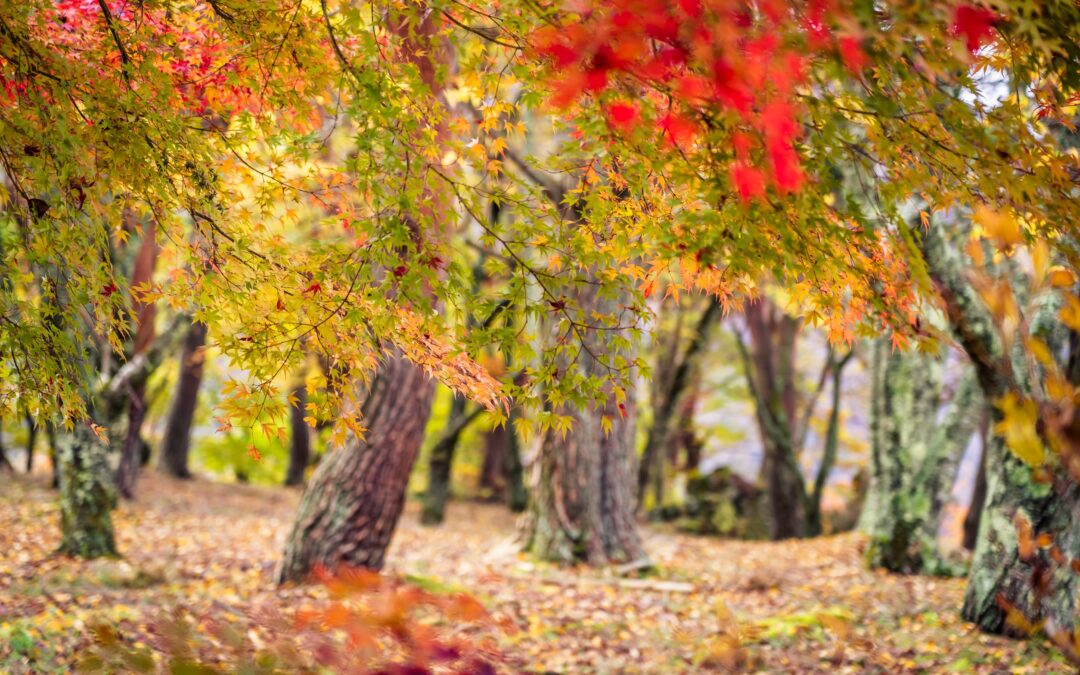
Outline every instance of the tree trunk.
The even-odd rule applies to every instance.
[[[145,417],[146,395],[145,383],[140,383],[132,388],[130,394],[127,429],[122,442],[120,462],[117,469],[117,489],[120,496],[125,499],[132,499],[134,495],[134,489],[138,471],[141,465],[141,458],[143,442],[141,435],[141,428]]]
[[[496,501],[506,501],[506,461],[509,449],[510,435],[514,432],[505,425],[498,425],[484,433],[484,453],[480,476],[479,486],[482,492],[489,498]]]
[[[808,499],[805,482],[798,461],[802,432],[798,427],[795,359],[797,338],[801,325],[800,321],[790,316],[762,297],[748,304],[745,313],[753,351],[748,351],[740,335],[736,334],[736,342],[743,364],[745,377],[755,404],[755,414],[763,445],[762,476],[769,508],[771,539],[778,540],[806,536]]]
[[[167,473],[177,478],[186,479],[191,477],[188,461],[192,426],[198,402],[198,394],[201,384],[204,366],[204,347],[208,330],[205,324],[193,322],[188,329],[181,354],[179,379],[176,393],[166,426],[162,451],[162,464]]]
[[[302,382],[292,389],[292,395],[294,402],[290,407],[290,415],[291,437],[289,463],[284,483],[287,486],[298,486],[303,483],[306,470],[310,462],[311,452],[311,432],[309,426],[304,418],[306,414],[307,392],[305,384]]]
[[[2,439],[2,419],[0,419],[0,471],[14,473],[14,468],[6,454]]]
[[[155,337],[156,308],[154,304],[142,302],[138,293],[146,290],[152,279],[158,251],[155,222],[152,218],[144,226],[130,281],[132,311],[135,316],[135,333],[131,355],[135,356],[147,350]],[[121,446],[121,457],[116,476],[117,490],[122,498],[132,500],[138,471],[142,464],[142,450],[145,445],[140,432],[146,413],[146,391],[145,382],[140,382],[129,388],[127,422],[128,426]],[[126,212],[125,221],[131,215]]]
[[[677,418],[684,406],[687,398],[691,394],[695,380],[694,372],[699,366],[699,356],[708,344],[709,329],[721,313],[721,303],[713,298],[700,317],[686,349],[670,377],[665,378],[663,387],[658,388],[655,394],[658,400],[654,401],[654,419],[649,431],[638,472],[637,493],[639,506],[645,501],[646,489],[651,481],[653,488],[653,506],[658,507],[663,506],[665,452],[672,444],[681,419]],[[671,349],[676,350],[679,345],[673,344]]]
[[[1042,468],[1038,474],[1005,447],[1002,437],[993,433],[986,449],[986,498],[961,615],[987,632],[1026,637],[1041,625],[1052,638],[1075,645],[1076,601],[1080,578],[1072,567],[1080,557],[1080,485],[1065,471]],[[1010,393],[1023,398],[1029,371],[1006,354],[983,302],[964,276],[965,263],[945,240],[941,225],[931,226],[922,244],[930,275],[942,297],[953,332],[973,362],[985,399],[995,401]],[[1055,304],[1047,302],[1030,322],[1032,333],[1050,347],[1050,354],[1069,353],[1070,360],[1078,356],[1076,334],[1063,329]],[[996,405],[992,410],[992,422],[999,423],[1004,417]],[[1033,539],[1040,534],[1051,539],[1047,546],[1037,545]],[[962,227],[948,230],[962,235]],[[1077,374],[1069,367],[1070,381]]]
[[[463,396],[454,395],[446,426],[438,440],[431,449],[428,466],[428,483],[424,498],[420,521],[427,525],[437,525],[445,521],[445,507],[451,493],[451,471],[455,452],[461,433],[465,427],[463,423],[467,401]]]
[[[528,496],[524,481],[524,468],[521,453],[520,441],[513,423],[518,414],[516,409],[512,409],[506,424],[508,436],[506,463],[506,482],[507,486],[506,493],[507,505],[511,512],[520,513],[526,510],[528,502]]]
[[[807,506],[807,527],[809,536],[817,536],[823,532],[823,524],[822,503],[825,486],[835,464],[838,452],[840,420],[839,418],[842,394],[842,376],[844,368],[854,355],[854,351],[850,351],[838,361],[830,348],[828,363],[832,381],[832,398],[829,418],[827,424],[821,462],[816,473],[814,485]]]
[[[980,459],[975,479],[970,505],[963,524],[963,547],[968,550],[973,551],[976,547],[982,514],[985,507],[987,488],[987,460],[989,437],[989,416],[984,414],[980,432],[981,439],[980,450]]]
[[[540,559],[565,564],[581,562],[597,565],[647,559],[634,520],[633,440],[635,431],[633,400],[627,400],[625,417],[614,404],[569,413],[573,419],[570,429],[564,434],[550,428],[544,435],[534,473],[527,548]],[[613,421],[609,434],[603,434],[601,419],[604,415]]]
[[[988,447],[986,501],[961,615],[987,632],[1027,638],[1041,622],[1045,622],[1045,630],[1052,638],[1062,635],[1072,638],[1075,621],[1077,593],[1080,589],[1080,578],[1071,565],[1054,562],[1057,556],[1069,562],[1080,558],[1080,491],[1080,487],[1070,475],[1061,475],[1051,484],[1036,481],[1031,469],[1006,448],[1001,437],[994,435]],[[1041,534],[1051,535],[1052,543],[1045,547],[1036,546],[1034,537]]]
[[[27,426],[28,436],[25,465],[25,470],[27,474],[31,474],[33,469],[33,461],[38,429],[32,415],[26,414],[24,418]]]
[[[117,555],[110,512],[116,506],[116,495],[106,457],[106,446],[88,426],[79,423],[72,431],[57,431],[57,450],[60,482],[62,539],[59,549],[61,554],[83,558],[92,558]]]
[[[948,405],[943,423],[937,423],[942,397],[944,358],[892,350],[883,340],[875,345],[874,368],[885,372],[874,374],[872,414],[878,418],[873,422],[871,492],[876,511],[873,520],[867,524],[871,540],[866,553],[868,565],[902,573],[956,573],[940,557],[936,539],[943,507],[954,480],[960,459],[981,417],[983,404],[973,372],[966,368]]]
[[[434,392],[434,382],[418,368],[397,354],[389,356],[374,377],[360,414],[367,428],[363,439],[351,438],[345,445],[335,448],[320,462],[305,491],[296,521],[287,541],[284,557],[277,575],[278,582],[303,581],[318,565],[333,570],[342,565],[375,569],[382,568],[386,550],[403,508],[410,473],[419,451]]]

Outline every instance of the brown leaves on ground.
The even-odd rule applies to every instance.
[[[515,518],[499,506],[453,503],[444,527],[421,528],[415,506],[410,504],[392,548],[388,571],[425,590],[452,595],[464,590],[505,625],[501,646],[515,671],[580,673],[777,672],[865,673],[942,672],[1072,672],[1044,644],[984,637],[958,619],[964,580],[893,576],[865,571],[860,562],[861,538],[851,535],[798,542],[754,543],[692,537],[646,526],[646,546],[657,568],[648,576],[621,577],[619,570],[561,569],[533,562],[517,552]],[[91,640],[90,627],[107,622],[131,645],[153,644],[152,625],[171,615],[176,605],[232,623],[242,633],[267,605],[290,611],[325,593],[316,588],[276,590],[272,574],[298,501],[296,491],[174,481],[149,473],[139,483],[139,499],[116,512],[116,530],[124,561],[76,561],[51,555],[58,543],[58,510],[54,493],[38,482],[6,482],[0,501],[0,672],[66,672]],[[470,604],[460,609],[473,615],[478,609]]]

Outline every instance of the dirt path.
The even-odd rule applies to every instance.
[[[956,618],[964,584],[959,580],[901,577],[866,572],[859,563],[860,539],[854,534],[805,542],[749,543],[692,537],[646,526],[646,547],[658,572],[645,578],[615,577],[611,571],[555,568],[533,563],[517,552],[515,518],[499,506],[452,503],[445,526],[431,530],[418,524],[416,503],[410,505],[390,554],[389,572],[407,576],[424,586],[466,591],[516,626],[502,641],[522,671],[582,673],[741,671],[849,673],[948,672],[1072,672],[1041,645],[988,638],[973,632]],[[100,617],[119,622],[135,636],[179,597],[190,606],[214,607],[240,615],[253,604],[283,601],[270,580],[299,496],[296,491],[170,480],[151,473],[140,480],[138,502],[122,506],[116,517],[117,540],[127,562],[80,562],[50,556],[58,541],[56,496],[41,483],[0,477],[0,672],[66,672],[86,634],[86,626]]]

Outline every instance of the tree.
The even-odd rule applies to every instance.
[[[1070,396],[1080,376],[1076,322],[1060,309],[1049,276],[1049,250],[1035,254],[1034,277],[1027,288],[1016,282],[1016,267],[1005,262],[1003,271],[988,271],[979,242],[965,250],[976,257],[968,265],[939,228],[929,230],[922,245],[930,275],[941,294],[952,330],[972,362],[982,394],[993,403],[992,416],[995,431],[986,450],[986,497],[961,615],[987,632],[1022,636],[1030,632],[1029,626],[1042,622],[1051,637],[1069,651],[1076,651],[1072,630],[1075,620],[1077,586],[1080,579],[1066,562],[1080,557],[1080,535],[1072,525],[1080,512],[1080,484],[1066,471],[1046,467],[1045,446],[1058,447],[1066,467],[1072,459],[1064,425],[1072,424],[1071,403],[1062,416],[1052,398],[1037,404],[1030,396],[1045,382],[1055,382],[1061,394]],[[1030,321],[1019,321],[1025,330],[1022,345],[1043,357],[1032,358],[1022,349],[1006,350],[1009,334],[1002,329],[1006,316],[1017,318],[1025,311],[1032,313]],[[989,224],[990,241],[1006,253],[1015,244],[1007,218],[1001,230],[985,211],[975,217]],[[1076,276],[1070,272],[1053,283],[1064,284],[1068,302]],[[970,233],[970,224],[958,228],[961,235]],[[1061,354],[1062,364],[1045,355]],[[1036,536],[1042,536],[1046,546],[1036,545]]]
[[[160,461],[166,472],[176,478],[187,479],[191,477],[188,461],[192,430],[203,374],[207,325],[193,320],[187,329],[180,355],[180,368],[177,388],[166,424]]]
[[[837,359],[831,346],[815,388],[805,393],[800,386],[796,354],[801,322],[764,297],[750,302],[744,310],[750,342],[749,349],[740,333],[735,332],[736,341],[748,387],[754,402],[755,415],[763,447],[762,475],[769,512],[771,536],[775,539],[807,536],[820,533],[821,521],[820,499],[837,451],[839,428],[839,400],[841,375],[853,352]],[[833,404],[824,436],[822,461],[819,465],[812,492],[808,492],[799,461],[809,430],[816,403],[830,373],[833,378]]]
[[[894,352],[881,340],[874,345],[872,372],[871,414],[871,483],[864,509],[869,511],[863,525],[871,537],[866,556],[869,565],[901,573],[947,573],[955,571],[941,558],[936,542],[943,509],[954,482],[961,458],[983,414],[984,405],[973,371],[965,367],[949,398],[944,395],[944,358],[940,355]],[[946,410],[939,423],[943,404]]]
[[[421,522],[428,525],[440,524],[444,521],[446,504],[450,496],[451,482],[451,471],[454,455],[461,435],[470,423],[482,412],[482,408],[476,406],[470,413],[466,413],[467,400],[463,397],[455,396],[452,401],[446,425],[431,448],[428,465],[428,485],[424,495]]]
[[[153,303],[142,301],[137,294],[149,292],[158,253],[158,244],[156,240],[156,229],[152,220],[143,228],[140,242],[136,252],[129,286],[132,292],[131,305],[136,321],[131,354],[136,355],[147,349],[154,338],[154,325],[156,309]],[[120,496],[126,499],[133,499],[135,483],[145,444],[141,434],[142,425],[146,415],[147,401],[144,381],[132,387],[128,394],[127,426],[120,451],[120,460],[117,470],[116,484]]]
[[[311,459],[311,429],[305,420],[306,412],[307,394],[306,385],[302,382],[292,389],[292,400],[290,404],[290,447],[289,462],[284,482],[285,486],[297,486],[303,484],[305,473]]]
[[[722,304],[713,298],[705,308],[691,334],[689,343],[680,353],[675,343],[666,352],[670,359],[661,361],[661,366],[656,369],[653,402],[653,423],[649,430],[638,470],[637,483],[637,499],[639,507],[644,502],[646,489],[652,478],[654,506],[663,507],[664,460],[666,452],[676,435],[684,430],[680,427],[684,422],[683,414],[690,399],[693,395],[691,384],[695,378],[695,370],[700,369],[699,356],[708,344],[710,328],[720,319]],[[677,330],[673,336],[673,341],[677,343],[679,335]]]
[[[403,506],[408,479],[419,451],[434,394],[434,380],[396,349],[384,348],[384,359],[367,390],[361,411],[367,429],[362,440],[355,437],[341,447],[334,448],[319,464],[306,490],[278,572],[278,582],[303,580],[319,565],[333,569],[341,565],[380,569]],[[438,38],[434,14],[423,12],[424,7],[411,7],[416,14],[405,12],[390,17],[390,29],[403,38],[407,48],[405,58],[415,67],[427,95],[434,102],[443,89],[438,70],[450,55]],[[424,218],[406,217],[414,247],[418,250],[438,246],[439,227],[446,228],[440,208],[447,198],[437,189],[427,189]],[[436,135],[446,134],[438,121],[430,127]],[[425,221],[431,230],[420,229]]]

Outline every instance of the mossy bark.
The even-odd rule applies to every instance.
[[[585,563],[598,565],[616,562],[643,561],[647,559],[636,525],[635,470],[636,401],[631,375],[625,398],[619,405],[612,391],[605,389],[605,398],[580,408],[568,407],[560,412],[572,419],[566,432],[552,428],[543,433],[531,470],[529,511],[526,523],[526,549],[542,560],[565,564]],[[611,376],[604,364],[597,360],[599,354],[612,355],[611,335],[600,331],[586,331],[581,338],[589,345],[577,358],[585,374],[597,379]],[[598,312],[608,311],[619,300],[599,297],[594,288],[580,290],[578,300],[582,309],[593,309]],[[632,354],[623,354],[627,362],[633,361]],[[605,419],[610,421],[610,428],[605,431]]]
[[[981,418],[984,405],[973,372],[965,370],[950,400],[943,401],[944,358],[936,356],[892,350],[883,340],[874,345],[873,365],[871,463],[872,467],[869,503],[874,511],[864,524],[871,538],[865,558],[870,566],[900,573],[956,573],[942,560],[937,544],[937,533],[941,523],[942,510],[954,481],[960,459]],[[943,402],[947,406],[943,421],[937,421]]]
[[[987,494],[961,615],[989,633],[1025,636],[1041,627],[1051,636],[1072,642],[1080,580],[1072,566],[1080,557],[1080,485],[1065,471],[1043,466],[1036,472],[1005,447],[1002,438],[995,434],[989,440],[986,450]],[[1006,352],[983,302],[964,274],[966,262],[945,240],[941,225],[931,227],[922,245],[930,275],[943,298],[952,330],[974,365],[980,387],[988,400],[998,400],[1009,392],[1024,398],[1030,386],[1030,372],[1019,355]],[[1080,341],[1075,333],[1066,329],[1057,318],[1058,308],[1052,296],[1045,297],[1035,309],[1030,325],[1032,334],[1049,346],[1051,354],[1067,355],[1063,369],[1075,386],[1080,380]],[[991,422],[1002,422],[1001,410],[993,407]],[[1031,539],[1041,534],[1050,541],[1043,547]]]
[[[116,493],[111,472],[106,459],[107,446],[86,424],[78,424],[72,431],[58,429],[56,436],[56,448],[59,470],[62,540],[58,551],[63,554],[83,558],[93,558],[118,555],[114,537],[111,513],[116,504]]]
[[[625,415],[613,404],[572,412],[572,424],[566,434],[551,428],[543,436],[532,485],[528,525],[527,549],[540,559],[565,564],[584,562],[595,565],[642,560],[646,557],[635,522],[634,471],[633,441],[635,433],[633,401],[627,401]],[[604,435],[601,420],[605,416],[612,420],[612,430]]]

